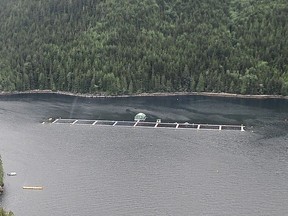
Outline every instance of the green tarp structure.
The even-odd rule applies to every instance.
[[[135,121],[145,121],[146,119],[146,115],[143,113],[138,113],[134,118]]]

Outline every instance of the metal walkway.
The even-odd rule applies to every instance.
[[[65,119],[59,118],[57,119],[51,119],[50,118],[48,122],[44,122],[42,123],[61,124],[80,125],[101,126],[110,126],[137,127],[158,128],[184,129],[208,130],[231,130],[244,131],[245,126],[241,125],[225,125],[203,124],[199,124],[184,122],[186,123],[176,123],[178,122],[172,123],[155,122],[137,121],[123,121],[101,120],[96,120],[74,119]]]

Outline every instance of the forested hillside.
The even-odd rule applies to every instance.
[[[87,93],[98,93],[119,94],[166,91],[193,91],[226,92],[246,94],[279,94],[288,95],[288,5],[287,0],[143,0],[18,0],[0,0],[0,91],[21,91],[33,89],[47,89]]]

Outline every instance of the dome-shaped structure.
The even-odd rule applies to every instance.
[[[134,118],[135,121],[145,121],[147,117],[146,116],[144,113],[138,113]]]

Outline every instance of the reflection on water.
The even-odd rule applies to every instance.
[[[5,208],[13,210],[18,215],[51,215],[51,213],[65,215],[219,215],[288,215],[288,187],[287,183],[288,173],[288,144],[287,140],[288,122],[288,103],[283,100],[261,100],[218,98],[195,96],[155,97],[100,99],[81,98],[48,94],[1,97],[0,101],[0,148],[6,172],[15,171],[18,176],[5,178],[5,193],[0,202]],[[214,123],[223,124],[244,124],[249,129],[245,132],[233,131],[207,131],[116,127],[93,127],[85,125],[41,125],[42,121],[50,117],[119,120],[133,120],[135,113],[144,112],[152,122],[159,118],[166,122]],[[25,186],[44,186],[44,191],[25,191],[21,189]]]

